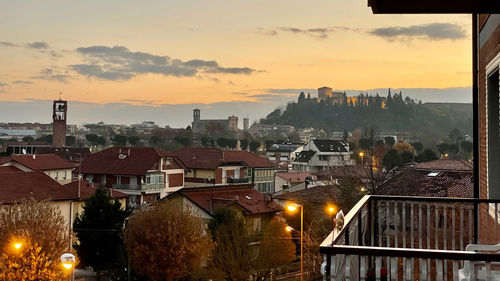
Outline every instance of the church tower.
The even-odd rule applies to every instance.
[[[53,128],[52,143],[52,147],[65,147],[66,143],[66,135],[67,105],[67,101],[60,100],[53,100],[53,122],[52,126]]]

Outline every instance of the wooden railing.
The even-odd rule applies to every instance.
[[[385,276],[389,280],[459,280],[460,271],[466,261],[475,261],[476,271],[481,273],[482,268],[496,270],[496,262],[500,262],[500,255],[496,254],[465,251],[466,246],[477,242],[480,237],[486,241],[500,240],[497,226],[484,233],[477,232],[481,210],[492,210],[493,216],[498,223],[498,209],[500,200],[390,196],[366,196],[345,216],[343,229],[330,234],[320,247],[320,251],[324,254],[324,274],[328,280],[384,280]]]

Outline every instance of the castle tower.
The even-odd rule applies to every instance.
[[[66,135],[67,105],[67,101],[60,100],[53,100],[53,115],[52,117],[53,121],[52,128],[53,126],[52,147],[65,147],[66,143]]]
[[[229,118],[228,116],[228,130],[232,132],[237,132],[238,130],[238,117],[234,116],[230,116]]]
[[[249,118],[244,118],[243,121],[243,127],[244,131],[248,131],[249,127]]]
[[[193,110],[193,122],[197,122],[200,121],[200,109],[197,109],[197,108]]]

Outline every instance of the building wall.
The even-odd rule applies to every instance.
[[[497,25],[496,28],[491,29],[491,21],[496,20],[498,16],[490,17],[490,15],[482,14],[478,18],[479,28],[479,41],[481,45],[479,49],[478,65],[479,71],[478,75],[479,113],[479,179],[480,193],[480,198],[489,198],[488,185],[488,124],[487,120],[488,116],[487,105],[487,76],[486,67],[500,52],[500,25]],[[480,212],[480,233],[485,234],[489,232],[494,234],[494,227],[499,228],[499,224],[494,221],[494,211],[492,212],[483,203]],[[490,239],[485,239],[486,235],[480,235],[480,243],[497,243],[499,239],[490,234]],[[484,34],[487,28],[490,28],[491,33],[485,38]]]

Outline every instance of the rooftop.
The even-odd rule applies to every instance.
[[[241,164],[253,168],[266,168],[275,167],[276,165],[270,161],[255,154],[247,151],[227,150],[223,150],[216,148],[187,147],[176,151],[175,153],[183,162],[187,168],[204,169],[210,169],[212,170],[224,164],[235,163]]]
[[[88,174],[103,174],[126,175],[145,175],[161,157],[175,157],[175,155],[165,151],[151,147],[112,147],[90,155],[81,163],[81,173]]]
[[[61,169],[70,169],[75,168],[74,164],[54,154],[27,155],[13,155],[0,158],[0,165],[5,165],[10,162],[15,162],[20,164],[34,171],[41,171]]]
[[[245,214],[250,215],[269,213],[275,213],[281,211],[281,207],[275,202],[266,199],[265,195],[255,190],[252,185],[239,185],[235,186],[213,187],[189,188],[183,188],[173,193],[166,198],[170,198],[177,195],[184,196],[207,213],[212,214],[215,209],[231,205],[235,205],[243,209]]]

